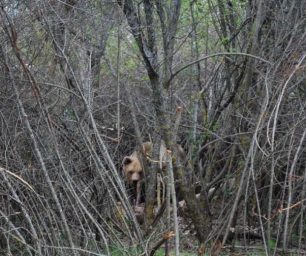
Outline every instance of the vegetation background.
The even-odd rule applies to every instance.
[[[305,221],[306,197],[306,67],[306,2],[299,0],[121,0],[114,1],[103,0],[0,0],[0,7],[0,225],[0,246],[2,255],[152,255],[162,242],[172,246],[177,256],[181,250],[200,254],[217,255],[222,247],[239,242],[246,249],[251,249],[250,238],[256,234],[263,255],[278,255],[282,253],[302,254],[305,249],[306,225]],[[167,209],[157,221],[154,214],[156,170],[153,163],[146,173],[146,189],[145,224],[139,226],[127,193],[121,171],[121,160],[144,141],[150,139],[157,145],[163,139],[171,155],[165,181],[170,192],[174,181],[179,192],[177,200],[185,200],[186,208],[182,213],[170,209],[169,198]],[[175,149],[176,142],[184,148],[185,154],[182,161]],[[172,189],[172,203],[176,195]],[[155,157],[158,150],[156,146],[153,153]],[[195,232],[186,234],[186,229]]]

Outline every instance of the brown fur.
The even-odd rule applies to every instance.
[[[129,156],[125,157],[123,160],[123,172],[125,177],[126,177],[129,184],[135,186],[136,184],[136,204],[135,202],[136,207],[138,206],[140,202],[141,192],[141,181],[144,177],[144,174],[142,160],[145,161],[145,157],[149,157],[151,156],[152,148],[152,143],[150,142],[145,142],[142,146],[140,152],[136,150]]]
[[[161,141],[159,152],[159,159],[152,159],[152,148],[153,146],[151,142],[147,142],[143,143],[140,149],[135,151],[129,156],[124,157],[122,164],[123,172],[129,185],[134,188],[136,192],[133,196],[136,200],[135,203],[135,207],[139,206],[140,202],[141,192],[141,182],[144,178],[144,173],[143,162],[148,161],[155,162],[159,164],[160,173],[158,174],[157,181],[157,203],[158,209],[161,208],[162,203],[165,198],[165,185],[163,181],[163,174],[162,170],[166,169],[167,154],[167,150],[164,141]],[[184,152],[180,145],[176,145],[174,148],[180,153],[178,154],[183,154]]]
[[[144,156],[150,157],[151,156],[152,148],[152,143],[150,142],[144,142],[142,146],[142,152],[134,151],[131,155],[124,158],[123,161],[123,172],[129,184],[130,184],[134,181],[139,181],[143,179],[144,178],[143,167],[142,163],[141,162],[141,153]]]
[[[131,183],[134,181],[140,181],[143,177],[143,170],[141,162],[140,162],[138,157],[134,155],[135,156],[131,155],[132,156],[126,157],[124,158],[123,163],[123,170],[124,174],[126,177],[128,182]]]

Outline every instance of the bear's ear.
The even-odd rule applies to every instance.
[[[133,160],[129,157],[125,157],[123,160],[122,164],[125,165],[127,165],[131,163],[132,161]]]
[[[142,144],[142,148],[144,156],[151,156],[152,154],[152,143],[150,142],[146,142]]]

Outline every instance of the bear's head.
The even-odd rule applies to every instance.
[[[130,155],[132,156],[128,156],[123,159],[123,172],[129,183],[137,182],[143,179],[143,170],[142,165],[137,155]]]
[[[152,143],[150,142],[145,142],[139,150],[136,150],[129,156],[124,157],[122,164],[123,169],[123,173],[127,180],[129,184],[136,183],[140,181],[144,178],[144,174],[143,167],[141,160],[145,161],[144,156],[145,158],[151,155],[152,147]]]

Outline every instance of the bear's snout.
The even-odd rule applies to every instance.
[[[139,172],[135,172],[131,175],[130,180],[134,182],[135,181],[140,181],[141,180],[141,176]]]

